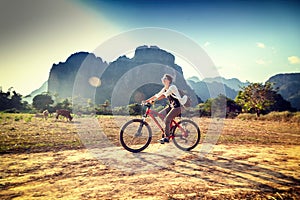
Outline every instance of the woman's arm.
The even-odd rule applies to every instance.
[[[164,99],[165,98],[164,94],[160,95],[162,96],[156,97],[156,95],[153,96],[146,100],[146,102],[150,102],[150,103],[154,101]]]
[[[163,91],[164,96],[166,96],[166,97],[172,94],[178,94],[178,90],[176,86],[175,85],[171,85],[168,90],[167,89],[164,93]]]
[[[166,96],[164,94],[165,89],[163,88],[161,91],[153,96],[146,100],[146,102],[150,102],[150,103],[154,101],[159,100],[166,98]]]

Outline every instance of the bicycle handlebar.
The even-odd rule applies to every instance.
[[[144,102],[144,101],[140,104],[143,106],[145,106],[149,108],[152,106],[152,103],[148,102]]]

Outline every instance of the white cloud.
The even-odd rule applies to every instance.
[[[256,63],[260,65],[263,65],[267,63],[262,59],[258,59],[260,60],[256,60]]]
[[[257,41],[256,46],[259,48],[265,48],[266,47],[264,43],[258,42]]]
[[[206,47],[210,45],[211,45],[211,43],[207,41],[207,42],[204,43],[204,47]]]
[[[255,61],[258,65],[265,65],[270,64],[273,62],[271,60],[267,60],[267,61],[263,59],[259,59]]]
[[[289,59],[288,60],[290,64],[300,64],[300,58],[297,56],[291,56],[287,58]]]

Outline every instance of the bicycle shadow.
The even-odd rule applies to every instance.
[[[192,152],[187,152],[185,155],[186,158],[179,158],[175,159],[165,155],[154,153],[146,152],[136,155],[141,161],[161,169],[168,170],[168,173],[174,173],[192,178],[195,178],[205,183],[213,184],[215,187],[240,188],[263,191],[266,192],[273,192],[278,191],[281,189],[300,189],[300,179],[285,174],[276,170],[276,168],[272,169],[243,161],[231,159],[232,158],[218,157],[208,158],[199,156],[199,152],[194,151]],[[148,156],[154,156],[159,159],[163,159],[167,161],[173,159],[173,162],[168,163],[168,165],[163,166],[150,159],[147,159]]]

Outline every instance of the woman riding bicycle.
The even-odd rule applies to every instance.
[[[184,105],[184,101],[185,103],[187,99],[187,96],[185,96],[181,97],[179,92],[177,88],[174,84],[172,84],[173,79],[171,75],[167,74],[165,74],[162,79],[161,79],[164,86],[161,91],[153,96],[147,100],[145,101],[151,103],[157,100],[161,100],[162,99],[167,98],[169,102],[169,105],[161,111],[159,112],[166,117],[164,119],[165,124],[164,137],[160,140],[158,141],[162,144],[166,143],[165,142],[169,143],[170,129],[170,124],[173,119],[181,114],[181,105]]]

